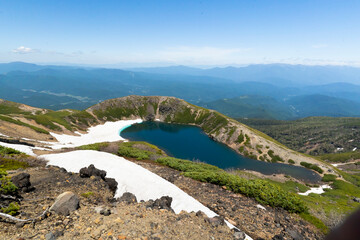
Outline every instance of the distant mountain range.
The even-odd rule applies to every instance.
[[[206,103],[202,103],[201,106],[216,110],[226,115],[236,118],[252,118],[267,119],[290,120],[312,116],[348,117],[360,117],[360,103],[345,99],[316,94],[313,95],[305,95],[297,96],[284,100],[278,100],[274,98],[254,95],[248,96],[244,96],[228,99],[222,99]]]
[[[179,66],[156,68],[140,68],[123,70],[119,69],[89,68],[70,66],[45,66],[20,62],[0,64],[0,98],[44,108],[55,109],[69,108],[78,109],[83,109],[106,99],[132,95],[158,95],[178,97],[192,103],[215,109],[233,117],[243,117],[275,119],[292,119],[307,116],[359,116],[360,90],[360,68],[336,66],[311,66],[278,64],[260,65],[250,65],[246,67],[235,67],[203,69]]]
[[[279,64],[257,64],[244,67],[233,67],[202,69],[194,68],[183,66],[159,67],[157,68],[136,68],[128,69],[132,71],[162,74],[176,74],[189,75],[208,76],[229,79],[237,82],[252,81],[268,83],[282,87],[302,86],[311,85],[319,85],[342,82],[356,84],[360,84],[360,68],[345,66],[313,66],[301,65]]]

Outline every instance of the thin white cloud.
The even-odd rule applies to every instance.
[[[19,47],[11,51],[14,53],[25,54],[36,52],[35,51],[34,49],[22,46]]]
[[[312,45],[312,48],[318,49],[321,48],[326,48],[329,46],[326,44],[314,44],[316,45]]]
[[[159,60],[166,61],[176,62],[180,61],[201,62],[212,62],[217,61],[221,62],[225,60],[234,60],[238,58],[241,53],[246,52],[252,50],[249,48],[227,48],[205,47],[198,47],[180,46],[182,47],[170,48],[161,51],[156,54]]]

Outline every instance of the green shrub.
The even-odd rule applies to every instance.
[[[16,215],[18,212],[20,208],[20,207],[17,203],[13,202],[11,203],[10,203],[8,207],[4,208],[1,208],[1,211],[4,213],[11,215]]]
[[[19,151],[12,148],[4,147],[5,146],[0,146],[0,154],[2,155],[17,154],[21,154],[23,153]]]
[[[251,144],[249,136],[246,134],[245,135],[246,140],[244,144],[246,146],[250,146]]]
[[[291,159],[289,159],[288,162],[290,164],[295,164],[295,161]]]
[[[240,143],[242,143],[244,141],[244,137],[243,133],[240,133],[240,134],[235,142]]]
[[[170,157],[156,159],[156,162],[170,167],[183,172],[183,175],[199,181],[225,186],[232,191],[236,193],[240,193],[246,195],[246,196],[255,198],[260,203],[269,205],[273,207],[280,207],[292,212],[302,212],[307,211],[307,208],[302,200],[295,194],[284,191],[280,187],[270,183],[268,181],[259,179],[245,179],[228,173],[212,165],[201,163],[195,163],[187,160],[183,160]]]
[[[323,176],[322,181],[327,182],[332,182],[336,180],[337,176],[332,174],[324,174],[324,178]]]
[[[269,157],[270,155],[271,161],[271,162],[275,163],[279,161],[281,162],[285,162],[284,161],[280,156],[276,155],[274,155],[274,151],[273,150],[269,150],[268,153]]]
[[[314,170],[320,173],[323,173],[323,170],[318,166],[317,165],[305,162],[301,162],[300,165],[304,166],[306,168]]]
[[[0,194],[12,194],[16,193],[17,189],[17,187],[11,182],[9,177],[7,177],[7,172],[1,169],[0,170]]]

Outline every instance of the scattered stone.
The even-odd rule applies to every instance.
[[[128,204],[135,203],[137,203],[137,199],[135,195],[129,192],[125,192],[118,200],[120,202],[124,202]]]
[[[24,227],[25,223],[26,222],[18,222],[15,224],[16,228],[20,228]]]
[[[100,214],[101,211],[105,210],[105,207],[103,206],[98,206],[94,208],[95,212],[99,214]]]
[[[145,118],[146,121],[154,121],[155,119],[155,115],[153,114],[148,114]]]
[[[300,235],[302,234],[300,234],[295,230],[290,229],[286,229],[286,230],[294,240],[301,240],[304,238]]]
[[[50,211],[54,211],[55,213],[65,215],[69,215],[69,213],[78,209],[79,207],[79,199],[74,193],[70,192],[64,192],[57,197],[54,203],[50,208]]]
[[[219,216],[216,216],[212,218],[206,218],[205,221],[210,223],[211,224],[216,227],[222,225],[226,224],[225,223],[224,218],[223,218]]]
[[[233,233],[234,239],[239,240],[244,240],[246,237],[245,233],[241,231],[235,231],[234,235]]]
[[[56,240],[56,239],[55,235],[51,232],[50,232],[46,234],[45,237],[46,240]]]
[[[360,203],[360,198],[355,197],[354,199],[353,197],[353,201]]]
[[[111,214],[111,210],[109,209],[104,209],[100,211],[100,214],[105,216],[109,216]]]
[[[26,173],[21,173],[17,175],[16,175],[11,178],[11,180],[17,188],[18,187],[21,191],[25,192],[29,192],[35,189],[31,185],[30,178],[30,174]]]
[[[96,167],[92,164],[88,166],[90,167],[85,167],[80,169],[79,174],[80,172],[80,177],[84,178],[88,178],[92,176],[97,176],[103,179],[104,180],[106,175],[106,171],[95,168]]]
[[[199,210],[200,211],[196,212],[196,216],[201,217],[205,217],[206,216],[205,213]]]

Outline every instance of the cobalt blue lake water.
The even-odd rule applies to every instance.
[[[269,163],[246,158],[242,156],[224,144],[215,141],[209,138],[199,127],[186,125],[157,122],[144,122],[139,124],[135,124],[121,131],[120,134],[123,138],[133,141],[146,141],[159,147],[169,155],[178,158],[192,160],[196,160],[217,166],[223,169],[227,169],[231,168],[252,170],[266,174],[283,173],[308,182],[316,182],[320,180],[320,176],[312,171],[304,168],[285,164],[275,163]]]

